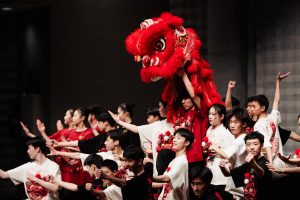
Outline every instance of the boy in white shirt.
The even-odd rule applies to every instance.
[[[264,145],[263,147],[266,154],[268,161],[276,167],[286,167],[286,164],[277,157],[277,153],[283,153],[282,143],[281,140],[278,128],[278,126],[281,122],[280,113],[278,110],[280,99],[280,82],[290,74],[289,73],[282,75],[278,73],[276,81],[276,86],[275,93],[272,110],[271,114],[266,114],[269,106],[269,101],[265,95],[258,95],[253,97],[253,101],[251,110],[255,116],[259,119],[254,126],[254,131],[257,131],[264,135],[265,139]]]
[[[35,161],[29,162],[18,167],[7,171],[6,172],[0,169],[0,178],[5,179],[10,178],[15,185],[22,183],[24,183],[25,191],[28,199],[36,199],[55,200],[59,199],[58,192],[57,193],[59,186],[53,182],[54,178],[59,180],[61,177],[59,167],[56,163],[48,159],[46,156],[49,151],[46,146],[45,141],[39,138],[35,138],[27,142],[28,148],[27,152],[30,158]]]
[[[172,162],[168,165],[167,169],[163,175],[158,176],[154,176],[153,179],[156,182],[163,183],[163,189],[159,197],[159,200],[165,199],[172,200],[178,200],[176,199],[185,200],[189,200],[189,196],[188,167],[188,163],[186,155],[186,151],[190,148],[194,141],[194,137],[193,133],[186,129],[180,128],[174,132],[173,148],[176,152],[176,156]]]

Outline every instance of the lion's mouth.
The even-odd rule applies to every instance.
[[[150,79],[152,80],[150,81],[155,82],[161,79],[163,77],[157,76],[154,77]]]

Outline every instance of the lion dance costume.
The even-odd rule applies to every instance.
[[[176,104],[179,96],[186,91],[183,81],[177,74],[179,69],[183,68],[187,75],[193,87],[195,95],[198,95],[201,99],[201,106],[200,110],[203,114],[204,118],[202,118],[200,123],[201,131],[201,141],[208,127],[208,108],[216,103],[222,103],[220,96],[213,81],[212,72],[208,63],[200,55],[201,42],[193,29],[183,27],[183,19],[173,15],[170,13],[166,12],[157,18],[147,19],[139,25],[141,26],[128,36],[125,42],[127,51],[134,56],[136,62],[142,62],[142,68],[140,72],[141,78],[144,82],[149,83],[154,82],[162,78],[168,81],[162,93],[162,100],[168,104],[168,108],[167,121],[176,125],[176,114],[178,110],[178,104]]]

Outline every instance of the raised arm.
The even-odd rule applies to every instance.
[[[190,96],[197,107],[199,110],[201,107],[201,103],[200,105],[201,99],[199,96],[195,95],[194,89],[189,79],[189,78],[183,69],[181,69],[178,73],[178,74],[182,79],[185,86]]]
[[[51,143],[52,141],[48,136],[45,131],[46,128],[45,127],[44,123],[42,123],[40,119],[37,119],[36,122],[37,127],[42,136],[46,142],[47,143]]]
[[[137,133],[138,133],[138,126],[135,126],[137,125],[127,123],[120,120],[119,117],[110,111],[108,111],[109,113],[116,122],[116,123],[132,132]]]
[[[228,110],[232,109],[232,92],[235,87],[236,81],[229,80],[231,81],[228,82],[228,86],[225,99],[225,104],[226,110]]]
[[[32,138],[37,137],[32,133],[31,133],[26,125],[21,121],[20,120],[20,124],[24,132],[28,137]]]
[[[281,80],[282,80],[287,77],[292,73],[290,72],[289,72],[285,74],[283,74],[283,75],[279,72],[277,76],[276,83],[275,93],[274,98],[273,105],[272,109],[277,110],[278,110],[279,105],[280,101],[280,86]]]

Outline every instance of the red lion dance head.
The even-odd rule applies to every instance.
[[[171,119],[171,113],[177,108],[172,108],[173,103],[183,87],[178,84],[178,78],[176,79],[177,73],[179,68],[184,68],[193,86],[195,94],[200,96],[207,106],[208,107],[216,103],[221,103],[221,98],[217,91],[212,79],[212,71],[206,61],[201,58],[199,50],[201,45],[201,42],[193,29],[185,28],[183,26],[183,19],[166,12],[161,14],[161,16],[157,18],[147,19],[141,23],[139,28],[129,35],[126,40],[126,47],[128,52],[133,55],[137,62],[142,62],[141,77],[143,81],[148,83],[156,81],[162,78],[169,80],[162,94],[162,99],[170,105],[168,115],[168,119]]]

